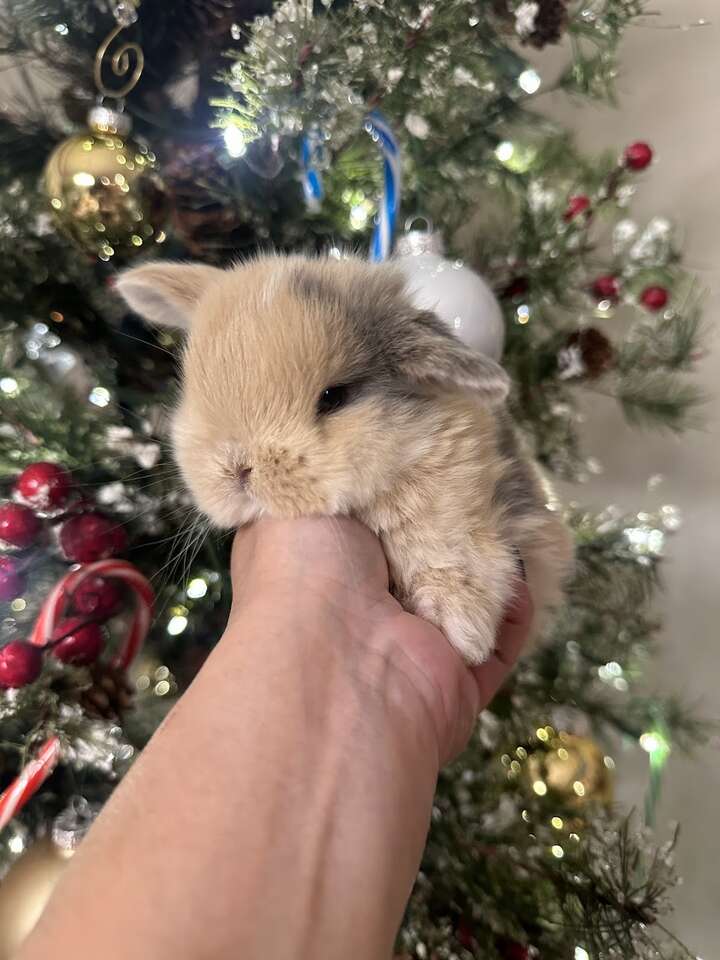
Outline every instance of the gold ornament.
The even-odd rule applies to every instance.
[[[56,884],[68,861],[67,853],[59,849],[48,837],[34,843],[12,867],[0,885],[0,960],[11,960],[38,920]]]
[[[126,258],[165,241],[163,229],[168,210],[163,185],[156,171],[156,156],[148,147],[125,135],[124,116],[106,108],[95,108],[89,115],[90,130],[71,137],[59,144],[49,157],[45,171],[45,186],[58,227],[84,251],[105,261],[115,257]]]
[[[597,744],[591,739],[562,732],[548,741],[544,748],[529,754],[527,770],[535,792],[541,794],[553,792],[567,800],[575,802],[578,807],[590,802],[609,805],[613,798],[613,780],[611,772],[612,764]]]
[[[151,149],[129,137],[131,122],[122,110],[121,99],[133,90],[141,76],[144,64],[143,51],[138,43],[123,41],[113,52],[111,48],[122,32],[136,22],[139,0],[122,0],[114,5],[116,24],[98,48],[94,64],[94,80],[100,96],[117,99],[119,107],[95,106],[88,115],[89,129],[65,140],[51,154],[45,167],[45,186],[58,228],[83,250],[107,262],[115,256],[126,258],[164,241],[163,227],[169,207],[162,182],[157,173],[157,158]]]

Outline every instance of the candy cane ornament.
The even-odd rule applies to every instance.
[[[114,666],[126,669],[138,653],[150,626],[154,604],[154,593],[149,581],[131,564],[123,560],[107,559],[88,564],[70,572],[58,582],[48,596],[36,621],[29,639],[32,644],[45,647],[52,641],[57,626],[63,618],[72,600],[73,593],[86,578],[94,576],[101,576],[120,580],[130,586],[135,598],[135,609],[131,626],[122,648],[112,662]]]
[[[371,262],[381,262],[388,259],[391,253],[400,203],[401,187],[401,162],[399,145],[392,130],[384,116],[377,110],[372,110],[367,118],[364,129],[379,146],[383,157],[384,177],[384,192],[379,206],[377,222],[371,243],[370,258]]]
[[[369,255],[371,262],[381,262],[390,258],[400,205],[401,191],[401,154],[398,141],[387,120],[379,110],[372,110],[365,119],[364,129],[378,145],[383,159],[384,190],[378,206],[377,222],[373,234]],[[324,189],[318,159],[323,146],[323,138],[317,127],[312,127],[301,143],[302,184],[307,206],[313,213],[319,209],[324,196]]]
[[[54,735],[46,741],[37,754],[23,769],[19,775],[0,796],[0,831],[2,831],[51,774],[60,759],[61,747],[59,736]]]
[[[129,586],[135,598],[135,608],[132,623],[121,649],[112,662],[115,666],[126,670],[141,648],[150,626],[154,602],[154,592],[146,578],[131,564],[125,561],[109,559],[95,562],[71,571],[57,583],[46,599],[29,638],[32,644],[45,647],[52,641],[57,626],[62,620],[79,585],[88,577],[99,576],[118,579]],[[0,796],[0,832],[10,822],[53,772],[61,756],[61,743],[58,735],[53,735],[43,745],[35,756]]]

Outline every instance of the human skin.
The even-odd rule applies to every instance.
[[[388,591],[387,569],[379,541],[357,522],[345,519],[312,518],[288,521],[262,520],[237,534],[232,559],[233,605],[227,628],[199,674],[109,802],[62,879],[39,924],[16,960],[81,960],[142,958],[184,960],[335,960],[352,952],[353,960],[388,959],[424,848],[438,770],[464,748],[479,710],[489,702],[515,661],[530,625],[530,600],[523,586],[501,629],[496,654],[483,666],[470,670],[435,627],[403,611]]]

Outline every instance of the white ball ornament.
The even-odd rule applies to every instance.
[[[460,261],[449,261],[443,256],[444,250],[441,235],[433,231],[429,222],[426,230],[407,230],[408,222],[405,234],[398,239],[394,261],[406,275],[411,298],[417,307],[434,311],[466,345],[497,361],[501,359],[504,346],[505,328],[501,309],[492,291],[484,279]]]

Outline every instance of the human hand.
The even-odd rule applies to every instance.
[[[447,762],[464,749],[479,711],[488,705],[512,669],[526,640],[532,616],[532,602],[526,585],[523,581],[499,631],[496,649],[486,663],[470,669],[436,626],[404,611],[388,590],[388,570],[379,540],[361,524],[351,519],[318,517],[287,520],[266,519],[241,530],[236,537],[232,565],[234,597],[231,625],[252,609],[255,597],[273,595],[273,607],[279,612],[289,609],[307,626],[317,621],[317,635],[327,635],[327,626],[319,623],[329,616],[335,625],[336,652],[354,679],[389,701],[414,724],[426,724],[436,743],[438,766]]]
[[[531,615],[525,590],[507,616],[494,657],[471,671],[436,628],[404,611],[389,593],[386,562],[378,539],[358,523],[345,519],[313,518],[288,521],[262,520],[237,534],[232,560],[233,608],[226,632],[93,827],[21,958],[41,960],[48,956],[118,960],[133,956],[280,958],[334,960],[352,943],[356,960],[389,956],[425,844],[439,766],[464,748],[478,710],[489,702],[518,654]],[[75,920],[96,892],[112,883],[113,895],[93,908],[79,948]]]

